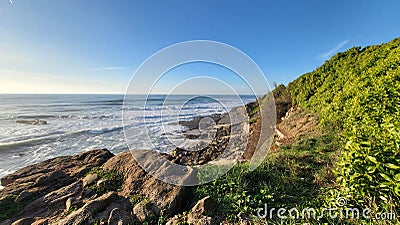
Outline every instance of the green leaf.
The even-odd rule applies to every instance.
[[[395,175],[394,178],[395,181],[400,181],[400,173],[399,173]]]
[[[390,182],[392,182],[392,180],[388,175],[381,173],[379,174],[386,180]]]
[[[374,173],[376,169],[376,167],[374,166],[368,166],[367,169],[368,173]]]
[[[369,142],[361,142],[360,145],[362,147],[370,147],[371,145],[371,143]]]
[[[389,163],[387,164],[385,164],[385,166],[391,169],[397,170],[400,169],[400,166],[394,165],[396,164]]]
[[[392,183],[390,182],[383,182],[379,184],[378,187],[382,188],[386,188],[392,185]]]
[[[378,163],[377,159],[375,157],[371,156],[367,156],[367,159],[374,163]]]
[[[400,196],[400,185],[396,186],[394,189],[394,193],[399,196]]]
[[[385,201],[387,201],[387,198],[384,196],[379,196],[379,198]]]

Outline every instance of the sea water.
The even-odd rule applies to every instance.
[[[166,134],[171,135],[178,134],[183,128],[175,121],[182,120],[189,120],[197,116],[204,116],[226,112],[234,107],[242,105],[255,100],[254,96],[214,96],[200,97],[184,95],[153,95],[149,96],[141,95],[129,96],[129,103],[124,105],[124,95],[0,95],[0,178],[23,167],[59,156],[76,154],[93,149],[106,148],[115,154],[132,149],[154,148],[163,151],[173,150],[168,148],[164,148],[167,144],[162,137]],[[124,127],[129,130],[129,148],[126,141],[124,133]],[[44,120],[48,124],[32,125],[28,122]],[[152,139],[153,146],[148,146],[148,138]]]

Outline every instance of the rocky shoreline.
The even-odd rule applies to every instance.
[[[151,217],[157,217],[162,214],[173,215],[185,207],[189,192],[189,188],[170,185],[157,180],[145,173],[135,161],[129,151],[115,155],[105,149],[99,149],[72,156],[59,157],[26,167],[1,179],[1,184],[6,187],[0,192],[0,203],[2,220],[1,224],[94,224],[101,221],[107,224],[129,224],[147,220]]]
[[[34,224],[38,225],[53,224],[138,224],[161,217],[171,217],[196,204],[198,208],[210,199],[199,202],[191,202],[192,188],[172,185],[158,180],[145,172],[135,160],[130,151],[114,155],[106,149],[99,149],[82,153],[75,156],[64,156],[55,158],[23,168],[2,178],[0,183],[5,187],[0,192],[0,224]],[[200,151],[189,151],[177,148],[169,155],[163,153],[164,157],[172,162],[183,165],[203,164],[216,158],[223,149],[229,139],[229,126],[220,125],[217,130],[217,136],[210,146]],[[203,209],[195,209],[200,215],[192,215],[197,221],[201,221]]]
[[[133,224],[154,221],[154,218],[171,217],[195,205],[193,211],[201,214],[192,216],[197,221],[202,221],[204,207],[209,207],[211,200],[207,199],[197,203],[190,200],[192,188],[172,185],[158,180],[145,172],[135,160],[130,151],[115,155],[105,149],[99,149],[86,152],[73,156],[64,156],[55,158],[23,168],[2,178],[0,183],[5,187],[0,192],[0,224],[88,224]],[[201,165],[213,160],[224,150],[228,142],[231,128],[226,114],[212,116],[215,123],[215,136],[208,146],[198,151],[193,151],[177,148],[170,154],[162,154],[164,158],[179,165]],[[202,117],[198,117],[190,121],[182,121],[182,125],[187,126],[190,131],[199,129],[198,124]]]
[[[182,222],[174,216],[185,211],[191,212],[186,217],[186,222],[190,224],[209,224],[220,223],[224,219],[217,216],[211,217],[207,216],[207,212],[211,210],[214,204],[212,199],[208,198],[193,202],[193,187],[177,186],[160,181],[147,173],[137,162],[130,151],[125,152],[115,155],[105,149],[99,149],[86,152],[73,156],[64,156],[55,158],[23,168],[2,178],[1,183],[4,187],[0,192],[0,225],[11,224],[17,225],[34,224],[38,225],[55,224],[128,224],[157,223],[176,224]],[[159,154],[167,161],[184,166],[201,165],[214,160],[223,152],[231,138],[232,127],[227,114],[212,116],[214,137],[204,148],[200,148],[193,151],[177,148],[170,154]],[[246,110],[250,120],[249,134],[250,138],[246,148],[232,151],[232,157],[240,161],[249,160],[254,152],[261,128],[258,119],[258,104],[254,102],[246,105]],[[201,139],[199,124],[203,117],[198,117],[190,121],[182,121],[180,124],[190,128],[186,135],[188,139]],[[188,170],[187,179],[197,179],[194,171]]]

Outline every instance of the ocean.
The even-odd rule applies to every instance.
[[[179,120],[189,120],[197,116],[204,116],[226,112],[233,108],[255,100],[254,96],[244,95],[239,98],[235,96],[217,95],[206,97],[199,97],[187,95],[156,95],[151,95],[146,99],[146,95],[129,95],[129,104],[124,105],[124,95],[29,95],[0,95],[0,178],[23,167],[55,157],[66,155],[74,155],[86,151],[99,148],[106,148],[115,154],[132,149],[152,148],[161,151],[172,151],[164,137],[167,133],[169,136],[176,134],[176,138],[180,138],[179,132],[186,129],[175,122]],[[129,148],[126,141],[124,133],[124,125],[129,132]],[[148,138],[152,139],[150,147],[149,143]]]

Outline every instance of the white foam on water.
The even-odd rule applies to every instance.
[[[86,151],[99,148],[106,148],[116,154],[128,150],[128,146],[125,140],[122,117],[122,103],[123,96],[113,95],[0,95],[0,178],[23,167],[62,155],[74,155]],[[168,101],[166,105],[162,105],[164,96],[154,98],[143,108],[144,96],[137,96],[133,104],[126,105],[124,113],[126,133],[129,133],[129,146],[133,148],[143,148],[162,149],[170,143],[166,137],[176,139],[183,138],[180,132],[185,128],[176,123],[180,120],[189,120],[197,116],[207,116],[217,113],[224,113],[228,109],[241,105],[243,102],[238,102],[234,98],[224,97],[224,108],[216,102],[193,102],[182,106],[181,96],[171,97],[173,101]],[[47,121],[47,125],[29,125],[16,123],[18,119],[31,120],[39,119]],[[251,102],[255,98],[247,97],[244,103]],[[149,138],[153,141],[152,145],[147,144]]]

